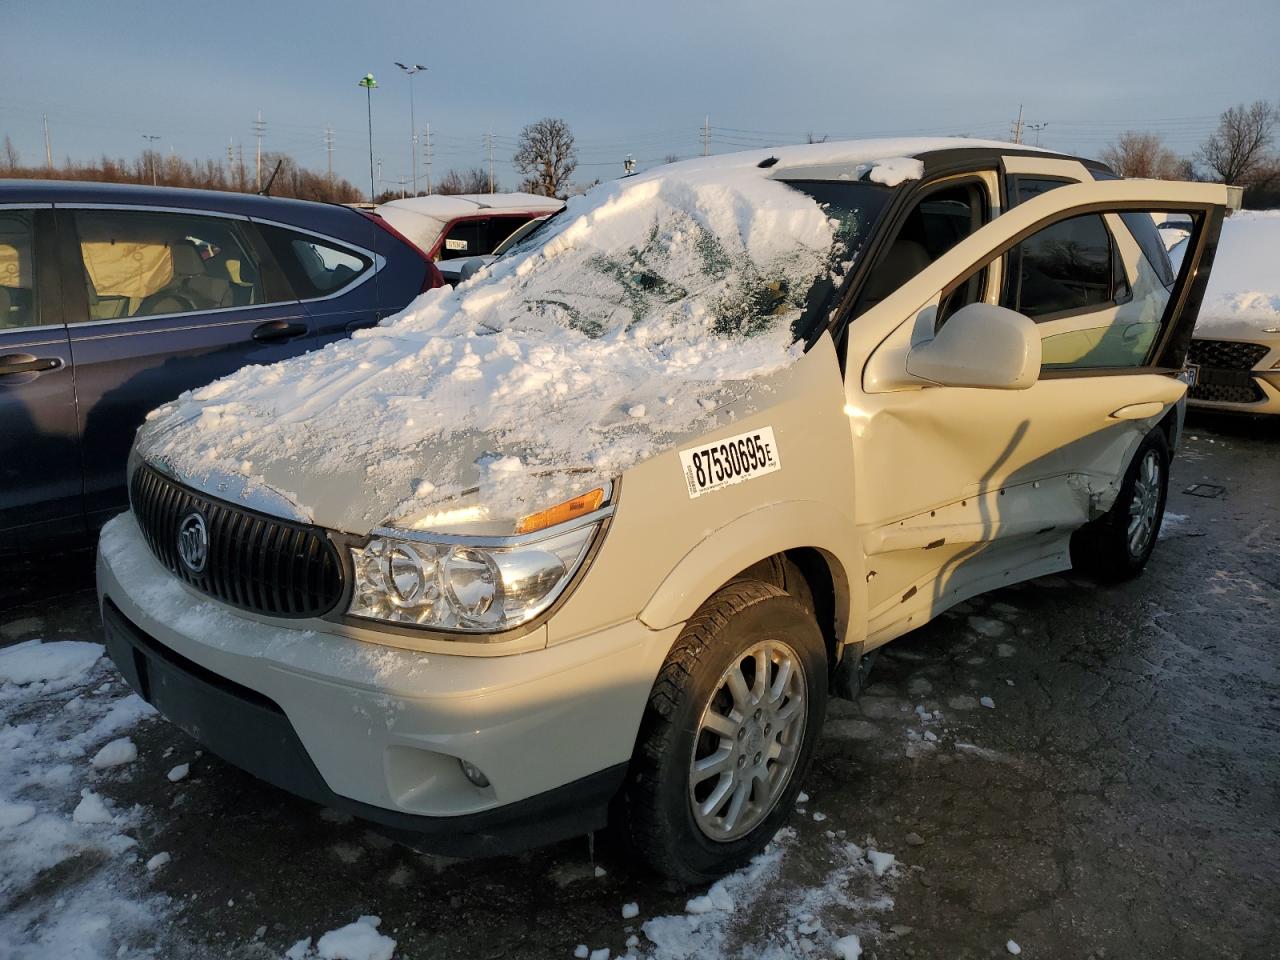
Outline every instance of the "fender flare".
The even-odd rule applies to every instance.
[[[706,534],[670,571],[639,614],[639,619],[653,630],[667,628],[687,621],[706,599],[738,573],[760,560],[789,549],[808,548],[819,550],[828,563],[835,592],[836,631],[841,647],[862,642],[865,637],[865,621],[854,618],[853,610],[865,610],[865,559],[855,525],[848,517],[815,500],[781,501],[760,507]]]

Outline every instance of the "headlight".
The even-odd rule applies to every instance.
[[[575,523],[567,529],[491,541],[468,537],[423,535],[410,541],[389,535],[376,537],[363,546],[350,548],[354,572],[354,585],[348,613],[353,616],[426,628],[482,634],[510,628],[530,620],[549,607],[562,592],[583,561],[604,517]]]

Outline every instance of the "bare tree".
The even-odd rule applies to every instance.
[[[807,143],[811,144],[824,143],[828,142],[829,138],[829,134],[824,134],[820,136],[810,131],[807,135]]]
[[[489,193],[489,182],[487,170],[481,167],[475,167],[461,171],[451,168],[438,182],[434,188],[434,192],[447,195]],[[495,184],[495,192],[501,192],[500,184]]]
[[[574,137],[565,121],[557,118],[545,118],[524,128],[519,136],[519,147],[514,157],[514,164],[520,172],[529,176],[528,184],[530,191],[548,196],[563,196],[567,191],[570,178],[577,165]]]
[[[1222,182],[1229,184],[1248,184],[1265,167],[1272,166],[1266,152],[1272,141],[1277,115],[1276,109],[1264,101],[1256,101],[1251,106],[1242,104],[1229,109],[1221,115],[1218,127],[1201,148],[1200,159]]]
[[[1125,177],[1165,179],[1185,179],[1186,165],[1164,143],[1158,134],[1133,131],[1126,131],[1120,135],[1116,141],[1102,151],[1102,159],[1119,175]]]
[[[669,153],[664,156],[662,163],[667,164],[678,162],[681,158],[677,154]]]
[[[3,146],[5,170],[12,175],[20,166],[20,157],[9,136],[5,134]]]

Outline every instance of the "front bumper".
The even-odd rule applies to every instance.
[[[608,803],[621,783],[652,684],[679,627],[656,632],[633,620],[568,643],[510,656],[440,655],[382,646],[348,637],[339,623],[270,621],[232,610],[186,588],[154,559],[131,515],[125,514],[104,528],[99,548],[98,584],[110,654],[132,686],[171,720],[230,762],[290,792],[418,836],[418,845],[455,855],[500,854],[602,827]],[[461,772],[460,758],[483,770],[491,785],[477,788]]]
[[[1252,370],[1250,375],[1261,396],[1249,402],[1212,401],[1189,395],[1188,402],[1189,406],[1198,410],[1266,415],[1280,415],[1280,370]]]

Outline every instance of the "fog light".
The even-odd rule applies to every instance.
[[[467,779],[475,786],[479,788],[485,788],[490,785],[490,781],[479,768],[464,759],[460,759],[459,762],[463,772]]]

